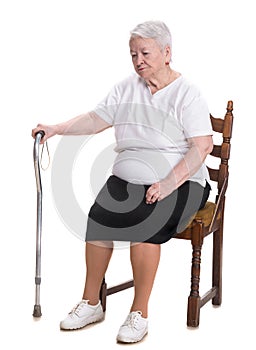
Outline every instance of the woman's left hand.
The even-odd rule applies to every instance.
[[[173,189],[171,185],[167,182],[163,180],[163,181],[158,182],[151,185],[146,194],[146,203],[148,204],[152,204],[157,201],[159,201],[163,199],[169,195],[173,192]]]

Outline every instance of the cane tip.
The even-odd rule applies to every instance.
[[[34,317],[38,318],[42,316],[41,307],[40,305],[34,305],[33,316]]]

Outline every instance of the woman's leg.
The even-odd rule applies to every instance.
[[[156,244],[146,243],[132,244],[130,250],[131,262],[133,271],[134,285],[134,298],[132,306],[131,311],[142,311],[142,317],[147,318],[148,314],[148,303],[149,299],[152,289],[154,281],[160,258],[160,245]]]
[[[99,299],[99,295],[101,284],[109,263],[113,250],[113,242],[87,242],[85,249],[86,271],[86,277],[84,290],[83,297],[84,300],[89,300],[89,304],[94,305],[98,303]]]

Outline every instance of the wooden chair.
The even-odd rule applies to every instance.
[[[222,299],[222,261],[223,239],[223,231],[225,200],[225,194],[228,186],[229,168],[228,163],[230,156],[233,116],[233,102],[228,100],[227,109],[224,119],[216,118],[210,115],[213,131],[222,135],[222,143],[218,145],[214,143],[214,147],[210,155],[220,159],[218,169],[213,169],[208,167],[211,181],[216,182],[217,186],[215,203],[208,201],[203,209],[198,211],[184,231],[175,234],[174,238],[181,239],[190,240],[192,245],[191,287],[190,293],[188,298],[187,317],[187,326],[191,327],[195,327],[199,326],[199,319],[201,307],[211,300],[213,305],[221,305]],[[202,245],[205,237],[212,233],[213,237],[212,283],[212,288],[201,297],[199,293],[201,254]],[[106,310],[106,298],[107,296],[134,286],[133,279],[118,285],[111,288],[107,288],[107,284],[104,277],[101,288],[100,297],[104,311]]]

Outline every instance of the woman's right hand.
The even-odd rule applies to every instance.
[[[36,128],[32,129],[32,137],[35,138],[36,134],[40,131],[44,131],[45,134],[43,138],[42,138],[40,143],[44,143],[47,139],[57,134],[58,132],[58,125],[48,125],[38,124]]]

